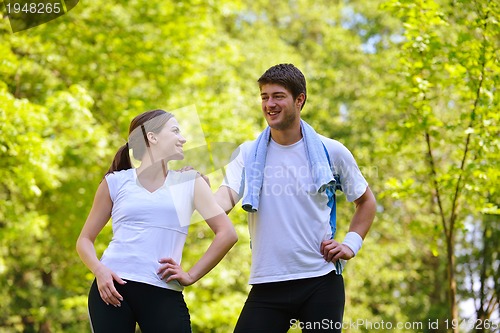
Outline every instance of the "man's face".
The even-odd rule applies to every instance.
[[[277,130],[285,130],[291,128],[299,122],[300,122],[300,114],[301,106],[304,101],[304,95],[300,94],[295,101],[290,91],[278,84],[265,84],[261,86],[261,92],[262,108],[266,121],[271,128]]]

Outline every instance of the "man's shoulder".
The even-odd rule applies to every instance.
[[[318,134],[318,135],[325,146],[328,150],[329,151],[337,151],[347,149],[342,143],[337,140],[333,139],[330,138],[320,134]]]
[[[250,148],[254,143],[255,145],[256,139],[254,140],[249,140],[244,142],[240,144],[239,149],[246,150],[250,149]]]
[[[321,140],[325,146],[328,151],[329,156],[331,161],[336,165],[344,163],[356,163],[353,156],[352,152],[342,143],[336,140],[320,135]]]
[[[256,141],[257,140],[250,140],[242,143],[233,151],[232,158],[234,158],[239,155],[246,157],[246,156],[249,152]]]

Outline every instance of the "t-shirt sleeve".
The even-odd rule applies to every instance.
[[[181,226],[188,226],[190,223],[190,219],[194,210],[194,199],[195,181],[198,176],[198,171],[193,170],[182,172],[172,172],[171,176],[169,189],[171,193],[172,200],[176,210],[179,221]]]
[[[110,173],[105,176],[106,181],[108,185],[108,188],[111,200],[114,202],[117,194],[118,188],[118,175],[114,173]]]
[[[352,154],[344,145],[337,141],[332,140],[328,140],[327,146],[333,165],[333,172],[339,175],[343,193],[345,194],[348,201],[351,202],[357,199],[365,193],[368,183],[362,174]]]
[[[224,178],[221,186],[226,186],[230,188],[236,192],[240,198],[243,196],[244,188],[244,158],[245,144],[241,144],[232,154],[231,159],[229,163],[225,169]]]

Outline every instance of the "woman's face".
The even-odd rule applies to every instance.
[[[165,124],[159,133],[155,134],[154,136],[156,139],[156,152],[155,156],[162,159],[171,160],[182,160],[184,157],[183,146],[186,142],[186,139],[182,136],[179,125],[176,119],[172,117]]]

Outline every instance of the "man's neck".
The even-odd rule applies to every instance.
[[[271,128],[271,136],[274,141],[279,144],[285,146],[293,144],[301,140],[303,136],[301,131],[300,124],[299,125],[299,126],[292,128],[284,130],[278,130]]]

